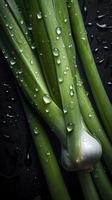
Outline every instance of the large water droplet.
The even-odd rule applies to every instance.
[[[12,60],[11,58],[10,63],[12,66],[16,64],[16,62],[13,58]]]
[[[47,104],[50,104],[52,100],[51,101],[51,97],[47,94],[46,93],[43,97],[43,101]]]
[[[68,133],[71,133],[72,132],[74,128],[74,124],[71,122],[69,123],[68,123],[66,128]]]
[[[37,12],[37,17],[38,19],[42,19],[42,13],[40,11],[38,14]]]
[[[34,134],[37,135],[39,134],[38,128],[36,126],[34,129]]]
[[[61,27],[57,27],[56,30],[57,35],[61,35],[62,31]]]
[[[96,23],[97,27],[101,29],[103,29],[107,28],[107,24],[102,24]]]
[[[53,54],[55,57],[59,56],[59,49],[58,48],[54,48],[53,50]]]

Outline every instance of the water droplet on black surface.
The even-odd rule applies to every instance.
[[[26,168],[27,166],[27,171],[31,170],[28,168],[30,167],[32,162],[31,157],[31,156],[28,152],[25,159]]]

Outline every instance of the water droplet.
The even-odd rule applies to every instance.
[[[14,37],[14,35],[15,34],[11,33],[11,37]]]
[[[33,60],[30,60],[30,64],[33,65]]]
[[[47,18],[47,14],[45,14],[44,17]]]
[[[20,20],[20,24],[23,25],[24,23],[24,21],[22,20]]]
[[[10,25],[8,26],[11,31],[13,28],[13,27],[14,26]]]
[[[74,96],[74,90],[70,90],[70,96]]]
[[[56,30],[57,35],[61,35],[62,31],[61,27],[57,27]]]
[[[65,17],[64,22],[67,23],[68,19],[66,18]]]
[[[52,154],[49,152],[47,152],[46,155],[49,156]]]
[[[11,61],[10,59],[10,63],[12,66],[16,64],[16,62],[13,58]]]
[[[35,88],[35,91],[38,92],[40,90],[37,88]]]
[[[63,78],[61,77],[58,78],[59,83],[63,83]]]
[[[85,5],[83,9],[85,13],[86,11],[87,13],[87,7]]]
[[[105,45],[103,48],[106,50],[110,49],[109,48],[109,47]]]
[[[22,71],[18,71],[18,73],[20,76],[23,72]]]
[[[98,14],[97,19],[101,19],[106,15],[104,14],[100,15],[99,16]]]
[[[101,59],[101,61],[100,59],[98,63],[101,64],[104,62],[104,59]]]
[[[36,126],[34,129],[34,134],[37,135],[39,134],[38,128]]]
[[[10,137],[10,136],[5,134],[2,136],[6,139],[9,139]]]
[[[59,50],[56,48],[53,49],[53,54],[55,57],[59,56]]]
[[[73,85],[70,85],[70,96],[74,96],[74,90]]]
[[[47,112],[45,113],[49,113],[49,109],[44,110]]]
[[[5,24],[7,28],[9,25],[8,23]]]
[[[8,54],[5,54],[5,58],[8,59]]]
[[[36,45],[34,44],[31,45],[32,50],[34,50],[36,47]]]
[[[97,53],[99,49],[100,48],[95,48],[94,52]]]
[[[88,26],[92,26],[92,22],[88,22],[87,26],[88,24]]]
[[[20,79],[20,82],[23,83],[23,79]]]
[[[37,12],[37,17],[38,19],[42,19],[42,13],[40,11],[38,14]]]
[[[11,109],[12,109],[12,106],[8,105],[8,108]]]
[[[19,49],[20,53],[23,53],[23,49]]]
[[[76,163],[79,163],[81,161],[78,159],[76,159]]]
[[[107,82],[108,85],[112,85],[112,82],[110,81]]]
[[[68,47],[71,48],[72,48],[72,44],[69,44]]]
[[[71,121],[69,124],[68,122],[66,129],[67,127],[67,132],[70,133],[73,131],[74,127],[73,123]]]
[[[15,101],[15,98],[13,97],[10,99],[13,101]]]
[[[38,97],[36,96],[38,95],[34,94],[34,98]]]
[[[67,35],[71,36],[71,32]]]
[[[47,94],[46,93],[43,97],[43,101],[47,104],[50,104],[52,100],[51,101],[51,97]]]
[[[14,118],[14,116],[9,114],[8,112],[6,115],[6,117],[13,118]]]
[[[90,117],[88,118],[92,118],[92,114],[87,115]]]
[[[60,65],[61,63],[61,62],[60,58],[57,58],[57,64]]]
[[[67,75],[67,71],[64,71],[63,74],[66,75]]]
[[[96,23],[97,27],[102,28],[100,29],[104,29],[107,28],[107,24],[102,24]]]
[[[28,30],[31,31],[32,30],[32,26],[30,26],[32,25],[28,26]]]
[[[84,42],[86,39],[85,37],[81,37],[81,38]]]
[[[68,111],[66,107],[64,108],[63,109],[63,113],[66,114],[67,114]]]
[[[8,7],[8,5],[9,4],[5,3],[5,7]]]

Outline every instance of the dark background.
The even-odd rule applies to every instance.
[[[16,91],[16,87],[14,83],[14,79],[1,53],[0,54],[0,195],[2,200],[9,198],[17,200],[32,200],[37,196],[39,197],[36,199],[50,200],[50,197],[45,179],[37,156],[35,150],[30,133],[28,129],[27,123]],[[104,86],[111,101],[112,99],[112,0],[88,0],[82,1],[80,0],[80,4],[82,11],[91,46],[99,72],[101,76]],[[72,198],[74,200],[77,194],[77,198],[83,199],[82,195],[80,191],[80,187],[75,173],[69,173],[61,168],[66,183]],[[52,138],[52,134],[48,131],[51,140],[57,157],[59,161],[59,165],[61,166],[60,157],[60,146],[56,138]]]

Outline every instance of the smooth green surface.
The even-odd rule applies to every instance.
[[[83,194],[85,200],[100,200],[100,198],[98,194],[95,186],[92,179],[90,174],[88,173],[81,172],[77,174],[79,175],[78,176],[81,187]]]
[[[112,184],[109,179],[107,175],[105,170],[104,169],[103,165],[100,163],[98,163],[95,169],[92,174],[93,179],[98,190],[102,198],[102,200],[112,200]]]

